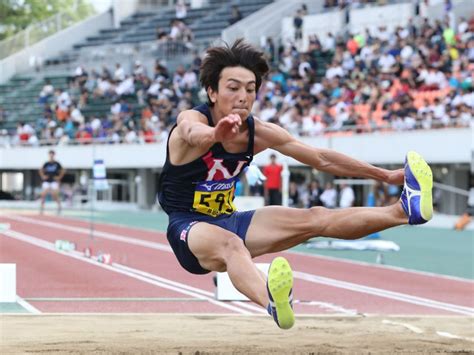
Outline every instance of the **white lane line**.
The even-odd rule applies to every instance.
[[[313,306],[317,306],[323,309],[325,309],[338,313],[353,316],[360,314],[354,309],[348,309],[341,306],[330,303],[324,302],[312,301],[306,302],[297,300],[293,302],[296,304]]]
[[[165,244],[153,242],[148,241],[140,239],[122,236],[116,234],[94,230],[94,236],[110,240],[118,241],[134,245],[141,246],[164,251],[173,252],[170,246]],[[30,218],[18,216],[11,215],[7,215],[4,217],[22,222],[40,225],[47,227],[59,229],[83,234],[90,235],[90,229],[79,227],[69,226],[53,222],[42,221],[38,221]]]
[[[342,281],[314,275],[302,272],[294,271],[294,277],[307,281],[345,289],[349,290],[391,299],[418,305],[462,314],[472,316],[474,315],[474,308],[466,307],[448,303],[441,302],[425,298],[413,296],[407,294],[395,292],[383,289],[365,286],[358,284]]]
[[[421,329],[417,327],[406,323],[396,322],[384,319],[382,322],[384,324],[392,325],[401,326],[408,329],[413,332],[417,334],[421,334],[425,332]]]
[[[29,303],[23,299],[21,297],[17,296],[17,303],[31,313],[36,314],[41,314],[42,312]]]
[[[442,331],[437,331],[436,334],[440,336],[452,339],[456,339],[465,340],[472,342],[474,342],[474,340],[473,338],[463,337],[446,332]]]
[[[293,250],[287,250],[286,253],[301,255],[307,257],[326,260],[355,265],[366,266],[380,269],[398,271],[411,274],[431,277],[440,279],[439,278],[448,280],[468,283],[472,285],[474,281],[471,279],[448,275],[440,274],[424,271],[415,270],[397,266],[377,264],[373,263],[353,260],[344,259],[340,258],[317,254],[312,254],[305,252]]]
[[[29,297],[24,300],[31,302],[208,302],[204,299],[191,298],[179,297]]]
[[[153,285],[168,289],[197,298],[206,299],[211,303],[217,306],[224,308],[243,314],[252,314],[252,313],[241,308],[218,301],[210,297],[194,292],[189,291],[181,287],[176,287],[166,283],[153,280],[134,273],[123,270],[115,266],[100,263],[93,259],[85,258],[80,252],[68,252],[58,251],[55,249],[54,244],[32,236],[10,230],[2,233],[3,235],[43,248],[75,259],[83,261],[108,270],[134,278]]]
[[[294,271],[294,277],[308,281],[323,284],[350,290],[392,299],[413,304],[444,310],[467,315],[474,315],[474,308],[466,307],[437,301],[410,295],[362,285],[314,275],[308,273],[298,272]],[[170,247],[164,244],[153,242],[143,241],[135,238],[119,236],[111,233],[101,232],[97,232],[97,236],[107,239],[119,241],[165,251],[172,252]],[[74,227],[66,226],[58,223],[41,221],[25,217],[9,215],[5,217],[23,222],[41,225],[49,227],[72,231],[89,235],[90,230],[86,228]]]
[[[157,275],[123,265],[113,263],[118,268],[130,272],[155,280],[166,283],[170,285],[175,286],[191,291],[196,292],[209,297],[214,297],[214,293],[201,289],[200,289],[184,284],[171,280],[163,278]],[[255,305],[243,302],[231,302],[242,307],[261,313],[268,313],[261,307],[255,306]]]

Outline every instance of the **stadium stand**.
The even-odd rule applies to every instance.
[[[322,36],[310,35],[308,48],[303,51],[296,41],[283,42],[269,38],[261,45],[274,67],[260,93],[255,112],[260,118],[278,123],[293,133],[305,136],[325,134],[349,135],[381,129],[404,130],[469,125],[474,107],[472,76],[474,60],[473,20],[460,19],[454,29],[448,21],[423,19],[419,16],[389,31],[381,26],[377,30],[354,33],[347,31]],[[124,20],[119,28],[102,30],[60,57],[48,60],[45,73],[59,71],[68,63],[68,73],[16,77],[0,87],[1,127],[12,135],[9,143],[38,144],[38,140],[47,140],[52,144],[76,138],[80,139],[101,138],[115,142],[153,142],[152,136],[164,137],[179,110],[196,104],[205,98],[198,90],[197,78],[200,59],[197,52],[219,36],[220,32],[230,24],[231,6],[238,6],[243,18],[268,4],[269,0],[250,1],[246,0],[228,2],[213,0],[205,8],[188,10],[182,29],[193,34],[189,38],[173,38],[174,8],[152,13],[139,12]],[[100,51],[109,46],[128,48],[149,43],[157,55],[150,68],[132,56],[125,63],[116,58],[115,70],[107,55],[108,66],[99,68],[97,63],[82,62],[81,52],[91,56],[91,50]],[[179,66],[176,55],[184,53],[176,50],[177,45],[185,48],[188,60],[185,66]],[[168,57],[156,51],[157,43],[166,46]],[[48,82],[51,86],[49,95],[43,95]],[[327,7],[338,6],[338,2],[328,2]],[[65,99],[63,111],[57,109]]]

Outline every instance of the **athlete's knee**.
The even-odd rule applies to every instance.
[[[227,239],[224,244],[224,250],[223,255],[225,259],[229,258],[236,254],[249,254],[249,252],[244,243],[239,237],[235,236],[227,238]]]
[[[309,217],[310,222],[312,225],[311,229],[316,230],[318,234],[323,234],[330,222],[330,216],[331,210],[324,207],[316,206],[308,209],[307,210]]]
[[[199,255],[199,261],[201,265],[206,269],[219,272],[225,272],[227,269],[227,265],[230,259],[234,257],[238,254],[246,253],[250,255],[242,240],[236,236],[229,236],[224,240],[220,243],[216,244],[214,248],[204,255]]]

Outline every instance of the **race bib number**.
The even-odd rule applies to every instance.
[[[232,214],[236,209],[233,203],[236,178],[232,179],[213,181],[206,181],[198,183],[195,190],[193,206],[194,210],[201,213],[215,217],[224,214]]]

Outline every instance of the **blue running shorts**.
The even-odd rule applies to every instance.
[[[192,212],[174,212],[169,215],[169,222],[167,232],[167,238],[181,266],[190,273],[197,274],[206,274],[211,271],[202,268],[197,259],[190,250],[187,242],[187,238],[192,226],[199,222],[203,222],[215,225],[220,227],[235,234],[245,242],[246,234],[255,210],[250,211],[236,212],[229,215],[225,214],[217,217],[214,217]]]

